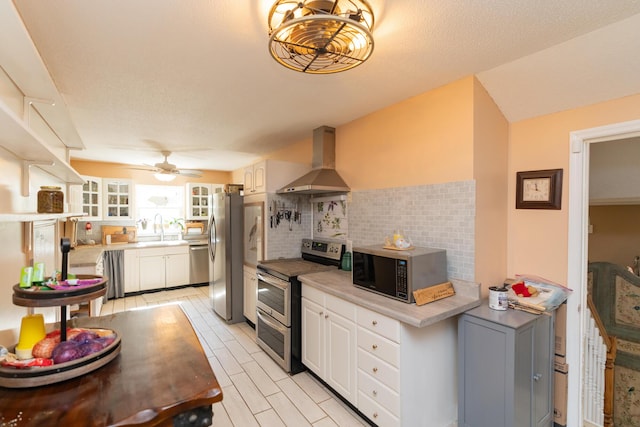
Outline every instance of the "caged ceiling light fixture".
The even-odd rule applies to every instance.
[[[328,74],[344,71],[360,65],[370,57],[374,47],[372,32],[374,21],[374,13],[366,0],[308,0],[304,1],[286,0],[278,0],[272,6],[268,18],[270,41],[269,40],[270,52],[275,60],[284,66],[293,70],[313,74]]]

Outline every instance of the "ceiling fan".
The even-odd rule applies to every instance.
[[[194,177],[198,178],[202,176],[203,172],[201,170],[191,169],[179,169],[175,165],[168,162],[168,157],[172,153],[169,151],[162,151],[161,153],[164,157],[164,162],[155,163],[153,166],[149,165],[144,165],[147,167],[136,167],[130,169],[146,170],[154,173],[159,180],[168,181],[172,180],[177,175],[189,177]]]

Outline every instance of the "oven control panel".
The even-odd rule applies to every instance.
[[[341,256],[344,251],[344,243],[326,240],[314,239],[303,239],[302,244],[302,253],[314,255],[329,259],[340,260]]]

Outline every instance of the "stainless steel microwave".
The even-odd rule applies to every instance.
[[[354,285],[407,303],[415,302],[413,291],[439,284],[447,281],[447,270],[446,251],[442,249],[424,248],[416,247],[410,250],[398,251],[400,250],[385,249],[380,245],[353,248],[352,273]]]

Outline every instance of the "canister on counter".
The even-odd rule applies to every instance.
[[[507,288],[503,286],[501,287],[494,286],[489,288],[489,308],[496,310],[507,310],[508,306],[507,292]]]
[[[26,267],[22,267],[21,272],[19,286],[21,288],[28,288],[32,286],[33,274],[33,267],[31,266],[24,266]]]
[[[64,209],[64,194],[61,190],[61,187],[55,186],[41,186],[41,188],[37,195],[37,213],[63,213]]]

